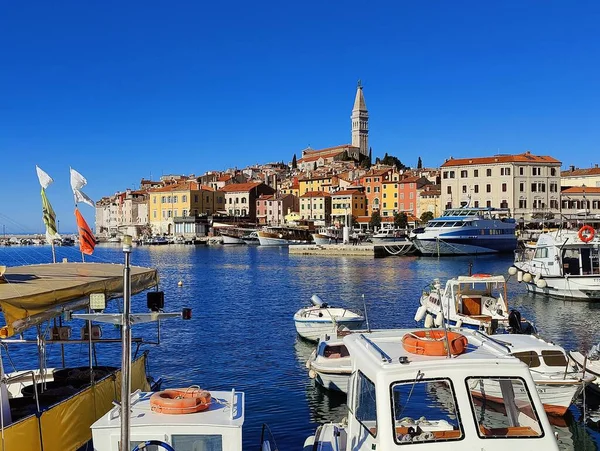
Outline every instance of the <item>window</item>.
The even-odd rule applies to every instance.
[[[550,192],[557,192],[557,183],[553,182],[551,183],[550,184]]]
[[[508,204],[507,200],[502,200],[500,204],[500,208],[508,208]]]
[[[519,175],[523,176],[524,174],[524,167],[520,167],[519,170]]]
[[[173,199],[173,203],[177,203],[178,201],[178,196],[174,196]]]
[[[392,407],[394,423],[396,426],[394,436],[395,443],[400,445],[439,441],[444,442],[463,439],[464,433],[458,410],[456,398],[451,381],[447,379],[422,379],[394,383],[391,387]],[[443,425],[443,434],[434,433],[423,434],[419,422],[425,420],[431,425]]]
[[[368,193],[372,192],[370,190],[370,188],[368,185],[366,192]]]
[[[519,190],[520,192],[524,192],[525,190],[525,184],[522,182],[520,182],[519,186]]]
[[[515,439],[542,437],[544,433],[534,406],[532,402],[529,390],[523,379],[507,377],[483,377],[479,378],[466,378],[467,389],[470,394],[471,405],[476,423],[476,428],[480,438],[488,439],[509,437]],[[485,409],[491,404],[497,406],[492,414]],[[519,448],[519,444],[515,444],[515,448]]]
[[[512,355],[520,360],[524,363],[530,368],[535,368],[540,366],[540,359],[535,351],[525,351],[521,352],[517,352],[512,354]]]
[[[397,198],[398,197],[398,193],[396,191],[394,194],[394,198]]]
[[[542,355],[543,359],[548,366],[553,366],[565,368],[568,364],[568,362],[565,355],[562,351],[558,350],[543,350]]]
[[[171,437],[173,448],[179,451],[209,450],[214,451],[222,451],[223,448],[222,443],[222,436],[217,434],[189,435],[179,435],[173,434]]]
[[[479,207],[479,201],[474,201],[474,207],[477,208]]]
[[[507,185],[506,183],[502,183],[502,192],[506,192],[507,190]]]
[[[452,186],[448,186],[447,189],[447,194],[452,194],[451,187]]]
[[[536,192],[537,190],[537,183],[532,183],[531,186],[531,190],[532,192]]]
[[[387,193],[384,192],[383,195],[384,200],[387,196]]]
[[[182,202],[185,202],[183,203],[187,202],[187,195],[183,195],[182,198]]]
[[[474,177],[478,177],[478,169],[475,169],[474,172]]]
[[[400,193],[400,199],[403,200],[404,198],[404,193]]]
[[[546,247],[539,247],[541,248],[537,248],[535,252],[535,258],[548,258],[548,248]]]
[[[452,178],[455,178],[455,171],[450,171],[449,175],[451,179]]]
[[[506,168],[501,168],[500,173],[501,171],[501,176],[509,176],[510,174],[510,168],[508,167]]]
[[[479,189],[478,185],[474,185],[474,193],[479,193]]]
[[[461,173],[461,178],[467,178],[468,176],[468,171],[466,170],[462,170]]]
[[[194,202],[198,202],[198,195],[194,195]]]
[[[155,220],[157,216],[157,212],[155,209],[153,212],[153,217]]]
[[[153,203],[156,204],[156,201],[157,197],[155,196],[153,196]]]
[[[492,170],[493,169],[490,168],[486,169],[486,176],[488,176],[488,177],[492,176]]]
[[[161,202],[164,203],[166,203],[166,196],[162,196],[161,198]]]
[[[188,210],[184,209],[183,211],[182,209],[182,215],[183,217],[187,217],[188,215]]]
[[[486,207],[491,208],[491,201],[489,200],[487,201],[486,202]]]
[[[443,174],[443,179],[447,179],[448,177],[448,171],[444,171]]]
[[[414,197],[414,192],[410,192],[409,197],[411,199],[415,198]]]
[[[551,176],[556,176],[556,168],[551,168],[550,171]]]
[[[487,184],[486,187],[486,191],[487,193],[491,193],[492,189],[491,188],[491,184]]]
[[[355,415],[356,418],[371,436],[376,437],[377,435],[377,427],[376,404],[375,387],[374,383],[367,378],[360,370],[357,374],[356,391],[354,403]]]
[[[559,208],[558,204],[558,200],[553,199],[551,200],[550,201],[550,208],[553,209],[557,209]]]
[[[462,187],[462,193],[467,193],[467,187],[468,186],[464,185]]]

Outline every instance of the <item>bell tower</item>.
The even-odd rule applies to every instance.
[[[362,85],[360,79],[357,84],[357,89],[351,117],[352,129],[352,146],[360,148],[359,153],[368,157],[369,152],[368,139],[368,112],[364,98]]]

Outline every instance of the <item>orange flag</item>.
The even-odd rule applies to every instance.
[[[79,231],[79,235],[80,249],[82,253],[88,255],[92,255],[96,242],[96,240],[91,230],[83,217],[79,211],[77,207],[75,210],[76,221],[78,226]]]

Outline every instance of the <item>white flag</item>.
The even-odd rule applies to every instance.
[[[91,207],[95,207],[93,200],[80,190],[76,189],[77,190],[73,190],[75,198],[76,203],[78,203],[82,202],[87,204],[91,206]]]
[[[72,168],[70,168],[70,180],[71,186],[73,191],[79,190],[84,187],[87,183],[87,180],[78,172]]]
[[[53,183],[53,180],[49,175],[36,165],[36,170],[39,181],[41,186],[45,189],[52,183]]]

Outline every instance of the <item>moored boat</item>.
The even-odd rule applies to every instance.
[[[339,307],[332,307],[322,301],[318,295],[314,295],[310,298],[313,306],[300,309],[295,313],[294,318],[295,326],[298,334],[305,339],[314,341],[318,340],[321,335],[327,333],[336,333],[337,329],[342,327],[351,330],[360,329],[363,325],[365,318],[361,311]]]
[[[403,242],[407,241],[408,235],[406,229],[396,228],[382,228],[376,233],[372,235],[371,240],[374,244],[385,244],[399,242]]]
[[[312,243],[312,237],[309,229],[300,227],[274,226],[269,226],[257,231],[257,235],[261,246],[286,246],[300,244],[308,244]]]
[[[529,292],[542,294],[561,299],[568,299],[592,301],[600,301],[600,241],[593,228],[589,226],[583,226],[578,231],[562,229],[556,231],[541,234],[536,242],[528,244],[515,252],[514,266],[510,271],[517,275],[518,282],[523,282]]]

